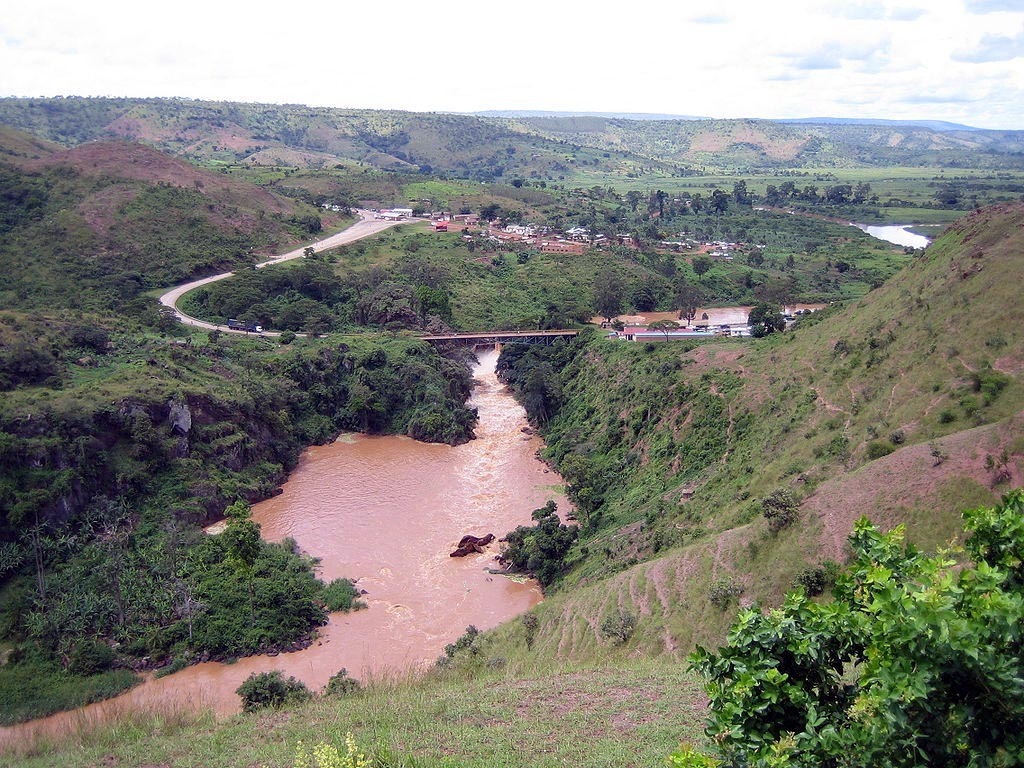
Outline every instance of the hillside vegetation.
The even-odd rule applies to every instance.
[[[741,599],[775,602],[797,578],[821,578],[831,561],[841,561],[852,522],[864,513],[884,526],[907,522],[912,539],[926,547],[939,546],[957,533],[961,507],[989,503],[1020,480],[1024,355],[1021,308],[1015,298],[1024,205],[986,209],[963,220],[889,282],[843,310],[814,316],[793,331],[756,342],[721,342],[689,347],[678,344],[627,344],[594,339],[567,346],[506,352],[500,365],[528,404],[542,405],[546,453],[566,479],[584,534],[569,558],[561,589],[538,608],[537,653],[571,658],[596,652],[604,641],[597,630],[610,612],[623,610],[639,618],[638,629],[628,646],[644,653],[684,653],[697,642],[717,643],[729,618],[723,609]],[[766,517],[767,500],[793,499],[781,524]]]
[[[765,120],[631,120],[597,117],[535,117],[517,119],[519,124],[541,136],[599,148],[613,148],[677,163],[716,167],[790,167],[819,168],[835,166],[942,165],[959,166],[970,155],[969,167],[1020,167],[1024,131],[940,131],[920,126],[784,123]]]
[[[142,292],[197,276],[240,267],[319,232],[326,221],[312,208],[224,175],[205,171],[143,145],[121,142],[101,142],[65,150],[27,144],[27,137],[6,131],[1,138],[9,151],[0,155],[3,205],[0,209],[0,264],[6,276],[0,295],[1,306],[28,308],[122,309],[136,301],[135,312],[142,311],[137,299]],[[337,217],[326,224],[341,223]]]
[[[498,367],[547,441],[543,456],[563,475],[573,511],[542,507],[512,538],[515,563],[543,577],[548,597],[526,616],[482,635],[470,627],[426,680],[389,684],[217,725],[164,712],[58,745],[39,743],[11,759],[87,765],[294,765],[298,740],[339,742],[352,730],[380,765],[658,765],[680,739],[697,740],[706,701],[682,659],[699,644],[719,646],[739,606],[778,605],[795,584],[821,605],[850,555],[846,538],[864,513],[885,528],[907,522],[909,540],[932,552],[960,533],[960,510],[985,505],[1023,481],[1024,333],[1020,293],[1024,203],[983,208],[954,224],[924,253],[873,245],[856,230],[815,217],[864,210],[872,198],[826,176],[830,192],[774,188],[781,202],[813,216],[757,210],[745,182],[711,190],[566,189],[521,178],[535,174],[687,172],[673,161],[642,160],[575,133],[634,129],[610,119],[563,121],[558,144],[531,122],[153,100],[0,100],[0,117],[48,138],[1,131],[0,260],[8,274],[0,305],[0,708],[9,722],[110,695],[134,682],[132,670],[302,645],[323,619],[327,591],[297,547],[261,543],[245,503],[272,494],[306,445],[332,440],[341,430],[396,433],[453,444],[470,438],[476,415],[465,404],[470,384],[467,366],[402,333],[411,328],[557,325],[587,318],[605,279],[617,281],[626,308],[679,308],[692,286],[721,301],[821,298],[845,300],[766,338],[636,344],[611,340],[595,329],[551,346],[506,346]],[[496,245],[485,236],[401,231],[279,268],[247,272],[188,298],[211,317],[243,316],[332,337],[267,339],[189,332],[156,311],[150,290],[188,277],[251,263],[257,254],[341,223],[313,205],[332,198],[343,207],[366,198],[488,207],[507,218],[628,231],[638,244],[571,256]],[[826,161],[781,127],[738,121],[719,139],[695,132],[690,150],[740,166]],[[940,142],[912,129],[873,128],[883,141],[904,130],[922,162],[1014,165],[1013,136],[972,145],[949,131]],[[830,164],[857,164],[867,126],[841,126],[817,135]],[[731,260],[701,262],[698,250],[661,241],[685,237],[742,239],[758,246]],[[483,185],[433,177],[434,159],[477,181],[514,174],[519,184]],[[128,136],[224,167],[219,173],[114,136]],[[222,537],[203,536],[198,525],[226,513],[231,521]],[[328,167],[324,174],[258,165],[267,160]]]
[[[0,122],[65,145],[114,137],[147,143],[194,160],[317,168],[351,164],[391,170],[438,171],[471,178],[570,178],[581,172],[600,170],[626,175],[668,171],[687,176],[696,167],[739,168],[940,165],[954,167],[1020,168],[1024,133],[1017,131],[941,131],[921,126],[899,126],[778,123],[764,120],[630,120],[595,116],[507,118],[447,114],[323,108],[162,99],[69,98],[0,100]]]

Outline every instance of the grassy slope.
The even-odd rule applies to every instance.
[[[67,764],[87,765],[103,756],[110,765],[288,765],[297,742],[339,741],[351,729],[363,744],[385,743],[396,765],[411,753],[417,765],[553,765],[564,759],[584,765],[657,765],[678,739],[694,739],[703,696],[676,660],[695,642],[718,642],[732,615],[708,601],[708,581],[725,576],[744,586],[743,599],[776,600],[804,563],[835,555],[852,518],[865,512],[886,525],[908,519],[911,538],[931,547],[956,531],[959,507],[990,502],[1004,487],[1021,483],[1024,341],[1016,295],[1023,205],[986,210],[963,221],[893,281],[851,307],[792,334],[751,345],[727,342],[686,350],[676,345],[593,345],[576,367],[563,416],[590,400],[594,423],[582,425],[589,440],[599,442],[610,416],[605,406],[620,397],[619,411],[660,377],[666,395],[685,382],[704,381],[706,401],[688,391],[690,414],[677,424],[678,409],[661,409],[650,425],[635,420],[625,430],[640,459],[606,500],[615,532],[587,544],[598,556],[582,562],[565,587],[535,609],[541,622],[531,651],[525,648],[522,624],[511,622],[485,637],[476,662],[422,683],[379,688],[343,703],[314,703],[302,709],[180,729],[147,722],[87,736],[83,747],[65,743]],[[748,499],[783,484],[805,495],[800,524],[771,536]],[[1007,377],[1006,386],[990,405],[970,408],[970,373],[988,363]],[[704,430],[717,457],[696,466],[658,446],[668,430],[678,445]],[[600,634],[601,619],[617,607],[640,616],[638,630],[624,646],[614,646]],[[863,449],[870,430],[903,430],[905,443],[890,455],[867,462]],[[632,566],[627,558],[649,556],[649,531],[681,530],[687,543]],[[1011,482],[993,488],[983,458],[1003,446],[1011,452]],[[694,498],[678,506],[681,485],[695,486]],[[939,447],[948,458],[935,467],[929,445]],[[604,398],[595,400],[588,387],[604,388]],[[839,339],[848,341],[847,352],[833,352]],[[951,422],[938,420],[942,409],[954,413]],[[727,419],[700,418],[714,411]],[[844,450],[815,454],[837,444]]]
[[[64,739],[57,745],[41,744],[29,752],[11,752],[8,764],[0,755],[0,764],[29,768],[53,765],[58,756],[62,766],[202,766],[213,768],[260,766],[275,768],[293,765],[297,744],[334,743],[344,748],[345,732],[352,732],[361,746],[385,765],[448,768],[499,768],[503,766],[658,766],[681,739],[698,740],[703,711],[698,683],[682,666],[634,659],[615,668],[571,667],[528,669],[512,664],[506,669],[436,675],[417,683],[380,684],[349,698],[317,700],[292,710],[236,717],[221,725],[169,713],[137,717],[112,728]]]
[[[207,172],[149,147],[125,142],[101,142],[64,150],[55,150],[14,131],[0,133],[0,171],[14,203],[0,237],[0,263],[7,278],[0,295],[4,307],[82,307],[123,303],[144,289],[168,285],[185,278],[251,263],[259,255],[272,253],[297,243],[302,235],[293,217],[315,215],[313,209],[223,174]],[[325,219],[328,227],[341,221]]]
[[[939,132],[917,126],[789,125],[757,120],[639,121],[593,117],[560,117],[507,119],[457,115],[155,99],[67,99],[0,99],[0,121],[65,144],[115,136],[153,144],[173,153],[210,161],[327,167],[354,161],[372,167],[398,170],[430,167],[465,175],[571,177],[581,171],[599,169],[624,175],[653,170],[681,170],[695,164],[719,167],[843,167],[904,164],[920,165],[953,163],[991,167],[1020,167],[1019,153],[1024,133],[1000,131]]]
[[[1021,480],[1024,339],[1022,310],[1016,297],[1022,267],[1019,258],[1024,205],[985,210],[961,222],[899,276],[851,307],[803,330],[754,345],[721,342],[683,353],[665,344],[649,351],[640,345],[594,347],[566,390],[569,403],[550,428],[551,451],[557,460],[564,452],[589,453],[594,465],[630,478],[607,491],[605,513],[614,523],[587,545],[592,554],[581,559],[566,588],[540,606],[539,654],[586,656],[604,644],[596,630],[604,616],[618,606],[643,619],[631,645],[640,653],[684,653],[695,642],[717,642],[729,617],[708,602],[708,582],[724,578],[743,587],[744,599],[777,600],[800,569],[826,558],[840,559],[853,520],[864,513],[886,526],[910,522],[910,538],[929,548],[943,544],[959,530],[959,509],[992,501]],[[778,486],[804,497],[800,525],[770,535],[755,500]],[[973,389],[972,375],[990,365],[1004,376],[1005,387],[988,406]],[[866,445],[900,431],[905,442],[888,456],[869,462]],[[1011,480],[994,486],[984,458],[1008,451]],[[603,465],[597,453],[617,430],[628,447]],[[658,409],[651,422],[637,420],[644,398],[681,405]],[[661,558],[633,565],[660,544],[693,541]],[[933,445],[948,457],[937,467],[930,451]],[[682,503],[682,489],[696,489],[691,499]],[[687,382],[699,391],[680,395]],[[840,339],[848,351],[833,352]],[[692,462],[693,449],[704,451]]]

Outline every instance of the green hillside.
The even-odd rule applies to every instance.
[[[518,118],[519,124],[541,136],[601,148],[612,148],[672,162],[722,168],[735,167],[758,168],[813,168],[855,166],[918,166],[941,165],[1002,168],[1021,168],[1024,131],[937,131],[925,127],[835,124],[798,124],[759,120],[629,120],[595,117]]]
[[[211,162],[318,168],[331,168],[337,164],[426,173],[434,170],[476,179],[524,177],[558,178],[583,165],[610,170],[638,165],[637,159],[619,151],[600,151],[523,133],[504,121],[453,114],[319,108],[290,105],[265,105],[156,99],[65,99],[0,99],[0,122],[68,146],[99,139],[121,138],[145,143],[190,159]],[[669,164],[645,160],[645,164],[668,170]]]
[[[99,142],[68,149],[30,143],[28,135],[6,132],[0,138],[7,151],[0,155],[3,196],[0,223],[0,262],[6,277],[0,292],[0,306],[45,309],[64,307],[84,309],[123,307],[147,290],[245,265],[299,243],[326,226],[337,226],[344,220],[231,177],[201,169],[146,146],[124,142]]]
[[[585,533],[570,557],[562,588],[538,609],[542,619],[536,645],[542,654],[585,655],[601,647],[600,635],[580,629],[597,626],[616,607],[642,617],[633,644],[644,653],[684,654],[696,642],[718,642],[728,618],[711,600],[716,585],[746,599],[776,602],[801,572],[844,557],[843,544],[854,520],[864,513],[885,526],[907,521],[911,538],[926,547],[939,546],[958,532],[960,508],[990,502],[1021,481],[1024,344],[1021,307],[1015,299],[1024,205],[986,209],[961,221],[889,282],[842,310],[818,314],[791,331],[755,343],[730,341],[688,347],[680,344],[627,344],[596,339],[559,350],[533,350],[505,361],[506,375],[528,398],[541,398],[552,415],[542,431],[548,442],[546,453],[566,479]],[[774,533],[762,514],[763,500],[782,488],[799,502],[798,523]]]
[[[1024,135],[1021,131],[941,131],[921,126],[780,123],[766,120],[634,120],[594,116],[501,118],[463,115],[163,99],[70,98],[0,99],[0,122],[66,146],[112,137],[142,142],[190,159],[211,162],[316,168],[367,167],[397,171],[442,172],[475,179],[520,178],[571,179],[594,171],[627,178],[650,173],[687,176],[696,168],[815,168],[910,165],[958,168],[1021,169]]]
[[[6,723],[108,695],[134,681],[124,666],[180,665],[308,642],[324,611],[324,587],[294,548],[259,545],[242,504],[271,494],[308,444],[325,442],[345,428],[456,443],[470,438],[476,415],[464,406],[470,382],[464,359],[444,357],[402,331],[439,322],[466,328],[508,324],[556,324],[585,318],[602,274],[617,275],[629,300],[674,307],[678,277],[725,301],[775,300],[779,291],[845,300],[765,338],[635,343],[613,340],[595,328],[553,346],[506,346],[498,365],[547,443],[542,456],[564,476],[578,533],[538,509],[537,526],[512,535],[518,561],[544,577],[547,598],[528,615],[482,635],[469,630],[425,680],[378,681],[363,691],[218,722],[173,712],[146,713],[61,741],[23,745],[0,757],[0,765],[296,765],[299,743],[343,745],[349,731],[379,765],[661,765],[680,740],[700,742],[707,700],[684,658],[698,645],[719,646],[740,605],[778,606],[796,584],[822,603],[849,555],[847,537],[862,514],[887,527],[906,522],[908,539],[932,553],[962,532],[961,510],[988,505],[1024,481],[1024,313],[1017,296],[1023,276],[1024,203],[985,207],[958,221],[924,252],[892,251],[835,222],[755,209],[734,194],[723,210],[696,209],[681,195],[621,196],[613,190],[474,184],[419,173],[432,152],[496,177],[496,157],[473,153],[502,146],[513,129],[490,122],[461,134],[443,114],[421,133],[408,114],[374,113],[371,139],[394,138],[357,161],[405,168],[399,173],[330,168],[326,173],[236,166],[258,151],[243,141],[221,158],[233,169],[206,171],[150,146],[118,140],[58,148],[117,129],[186,156],[216,159],[237,127],[259,118],[276,151],[311,153],[309,112],[258,107],[132,100],[10,100],[4,105],[49,140],[0,131],[0,260],[7,278],[0,295],[0,710]],[[188,331],[155,311],[151,290],[199,274],[240,266],[342,221],[302,201],[336,196],[343,205],[370,197],[500,206],[506,214],[636,230],[642,249],[615,247],[580,255],[544,254],[410,228],[276,269],[250,271],[189,298],[212,317],[249,314],[331,336],[274,340]],[[763,238],[762,258],[696,266],[696,254],[653,244],[682,229],[695,235]],[[199,534],[197,525],[230,507],[235,526],[223,545]],[[351,129],[334,111],[321,139],[328,155],[341,149]],[[538,165],[502,164],[502,171],[548,173],[549,140],[534,137]],[[598,170],[619,157],[598,147],[574,152]],[[212,608],[205,624],[180,607],[198,596]],[[604,131],[598,122],[565,122],[565,130]],[[204,136],[212,119],[227,131],[213,144]],[[457,133],[467,145],[441,147]],[[789,134],[768,132],[776,148]]]

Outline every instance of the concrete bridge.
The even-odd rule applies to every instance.
[[[470,333],[460,333],[440,335],[426,335],[418,338],[436,344],[450,344],[472,346],[477,346],[512,343],[532,343],[549,344],[560,338],[572,338],[579,334],[579,330],[565,329],[553,330],[515,331],[494,331]]]

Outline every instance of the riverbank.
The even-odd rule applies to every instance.
[[[206,710],[221,718],[240,710],[235,689],[252,673],[279,669],[318,690],[343,666],[360,681],[385,679],[427,669],[469,624],[485,630],[527,611],[542,598],[536,582],[521,583],[488,573],[497,550],[462,558],[448,557],[463,534],[503,534],[530,521],[530,512],[552,498],[562,511],[570,508],[560,489],[561,479],[536,457],[542,439],[524,433],[526,414],[494,376],[497,351],[488,349],[476,371],[476,384],[469,405],[479,413],[476,439],[459,446],[423,443],[404,437],[345,436],[334,443],[307,449],[280,494],[253,506],[253,516],[266,540],[294,539],[302,550],[320,560],[318,575],[326,581],[342,576],[355,578],[369,609],[349,614],[334,614],[311,646],[299,652],[246,657],[231,665],[207,662],[143,684],[116,699],[0,731],[0,744],[54,738],[82,727],[160,708]]]
[[[500,666],[478,663],[417,678],[381,681],[345,698],[320,698],[290,709],[215,721],[209,714],[196,715],[171,709],[139,714],[0,758],[3,768],[90,768],[101,765],[123,768],[203,766],[207,768],[292,768],[298,743],[344,745],[345,733],[352,733],[361,747],[383,765],[414,764],[422,768],[573,765],[582,768],[603,768],[610,765],[660,765],[681,740],[701,743],[704,711],[700,680],[683,664],[656,660],[619,658],[601,665],[573,665],[563,661],[544,663],[509,658]]]

